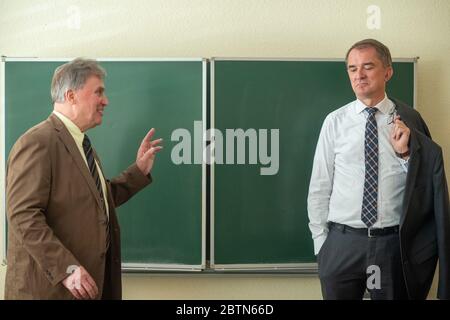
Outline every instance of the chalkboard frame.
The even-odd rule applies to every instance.
[[[2,155],[0,158],[0,179],[2,179],[2,183],[0,183],[0,193],[2,197],[0,200],[0,229],[3,233],[0,249],[0,255],[3,265],[7,264],[6,253],[7,255],[6,190],[5,186],[6,172],[6,98],[6,78],[5,65],[9,62],[68,62],[75,58],[49,58],[27,57],[11,57],[1,56],[0,70],[0,148]],[[201,261],[200,265],[176,264],[134,263],[122,262],[122,271],[127,272],[171,271],[193,272],[198,272],[204,270],[206,266],[206,167],[206,163],[202,161],[201,168],[201,185],[202,191],[201,202],[201,222]],[[197,62],[201,62],[202,70],[202,135],[204,136],[206,132],[207,122],[207,80],[208,60],[205,58],[95,58],[99,62]],[[205,141],[202,141],[202,148],[205,148]]]
[[[313,274],[317,272],[317,263],[283,264],[231,264],[223,265],[214,263],[214,164],[213,161],[210,165],[210,203],[208,208],[206,208],[206,164],[202,163],[202,264],[200,268],[194,267],[169,268],[165,265],[158,265],[148,266],[140,264],[122,264],[123,271],[132,273],[178,271],[185,273],[192,273],[189,271],[204,271],[199,274],[233,274],[237,273],[254,274],[267,274],[290,273]],[[207,103],[210,103],[209,115],[210,129],[214,129],[214,61],[221,61],[225,60],[238,61],[334,61],[344,62],[343,58],[229,58],[218,58],[210,58],[210,80],[207,82],[207,69],[208,59],[202,58],[157,58],[153,59],[141,58],[136,59],[130,58],[98,58],[98,62],[108,61],[203,61],[203,132],[207,130],[206,125]],[[0,248],[3,264],[6,264],[6,237],[5,184],[4,186],[6,158],[4,157],[5,151],[5,62],[10,61],[45,61],[54,62],[71,60],[71,58],[46,59],[38,58],[11,58],[2,56],[0,66],[0,109],[0,149],[4,153],[0,160],[0,178],[4,181],[0,185],[0,193],[3,197],[0,201],[0,228],[3,232],[3,244]],[[414,67],[414,103],[413,108],[417,106],[417,64],[419,57],[413,58],[395,58],[392,62],[412,62]],[[206,243],[209,239],[210,249],[209,247],[210,265],[206,265]],[[206,209],[210,211],[210,219],[208,227],[206,223]],[[206,239],[206,228],[210,229],[210,237]],[[208,86],[210,91],[208,100],[207,93]]]
[[[269,263],[224,264],[215,262],[215,226],[214,222],[215,218],[215,164],[212,158],[210,168],[210,209],[210,268],[216,271],[229,272],[243,271],[258,272],[280,272],[296,271],[304,274],[315,273],[319,270],[316,262],[300,263],[281,263],[277,264]],[[213,134],[215,127],[215,62],[230,61],[242,62],[243,61],[257,61],[261,62],[270,61],[315,62],[345,62],[345,58],[260,58],[238,57],[214,57],[210,59],[210,111],[210,129]],[[413,64],[413,108],[417,107],[417,64],[419,57],[411,58],[392,58],[394,63],[400,62]],[[214,139],[211,140],[211,149],[215,149]]]

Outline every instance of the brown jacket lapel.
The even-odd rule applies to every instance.
[[[51,114],[48,119],[51,122],[58,134],[59,139],[63,142],[65,146],[71,155],[76,165],[85,179],[88,186],[96,200],[97,205],[102,209],[102,206],[99,193],[97,189],[91,174],[85,162],[82,157],[78,148],[73,138],[68,130],[59,118],[53,114]]]

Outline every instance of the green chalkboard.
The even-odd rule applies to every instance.
[[[183,61],[170,60],[112,61],[100,61],[108,73],[105,83],[110,104],[107,108],[103,125],[90,131],[90,136],[102,160],[107,177],[113,177],[134,161],[137,146],[150,127],[156,127],[158,137],[164,138],[164,151],[159,154],[153,173],[155,183],[118,209],[122,232],[123,261],[125,270],[200,270],[206,268],[207,248],[212,270],[314,269],[315,261],[306,208],[306,201],[314,151],[321,125],[327,114],[354,99],[343,61],[245,60],[212,60],[208,75],[206,62],[199,59]],[[52,109],[49,92],[50,82],[54,69],[65,61],[53,61],[8,59],[3,63],[5,79],[4,95],[5,135],[5,156],[22,133],[48,116]],[[205,172],[205,165],[193,164],[175,165],[170,155],[178,141],[171,141],[171,135],[177,129],[185,129],[191,134],[193,146],[200,139],[194,129],[201,119],[204,130],[209,125],[224,135],[222,152],[215,150],[216,161],[222,155],[224,164],[217,163],[211,166],[210,177]],[[234,157],[227,156],[227,129],[233,131],[254,129],[258,143],[262,136],[261,130],[267,130],[269,157],[271,148],[272,129],[279,129],[279,158],[276,174],[262,175],[262,169],[273,165],[261,164],[259,153],[257,163],[249,164],[249,144],[245,145],[244,164],[237,164],[239,150],[234,146]],[[388,86],[388,94],[413,106],[415,61],[412,59],[394,63],[394,76]],[[210,96],[210,111],[206,107],[206,95]],[[197,158],[193,152],[190,159]]]
[[[162,269],[201,270],[205,264],[204,244],[205,196],[204,190],[205,167],[198,164],[175,164],[171,159],[171,151],[178,141],[171,141],[171,136],[175,129],[184,128],[194,137],[194,121],[202,121],[206,111],[206,61],[200,59],[168,60],[100,61],[108,74],[105,81],[107,95],[109,99],[102,125],[88,132],[102,162],[106,177],[114,177],[135,161],[137,149],[142,139],[151,127],[156,127],[156,136],[164,138],[164,150],[159,153],[152,174],[155,182],[118,209],[122,235],[123,269],[137,270]],[[66,61],[53,61],[13,59],[7,59],[4,63],[5,85],[4,91],[5,103],[5,158],[17,139],[29,128],[46,119],[53,109],[50,97],[50,83],[55,68]]]
[[[272,175],[261,175],[261,168],[270,165],[253,164],[248,164],[249,137],[246,141],[246,164],[236,164],[238,151],[235,142],[234,153],[234,164],[225,160],[228,149],[223,148],[223,164],[215,164],[212,169],[211,196],[211,260],[213,269],[247,269],[314,268],[313,244],[308,226],[307,205],[307,195],[315,148],[322,123],[327,114],[355,99],[351,88],[343,61],[294,61],[213,59],[211,63],[212,76],[211,83],[211,125],[223,134],[224,146],[229,142],[226,138],[226,129],[241,128],[245,131],[255,129],[260,140],[259,129],[279,129],[279,171]],[[414,101],[414,59],[394,63],[394,75],[388,86],[388,94],[412,105]]]

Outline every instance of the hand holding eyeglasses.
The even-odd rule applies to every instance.
[[[393,126],[390,139],[392,145],[397,155],[398,156],[406,160],[409,156],[409,148],[408,143],[409,145],[410,129],[406,125],[400,118],[400,116],[396,115],[393,121]]]

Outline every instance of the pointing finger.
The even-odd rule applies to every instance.
[[[155,131],[155,129],[153,128],[151,128],[146,135],[143,140],[144,141],[150,141]]]

